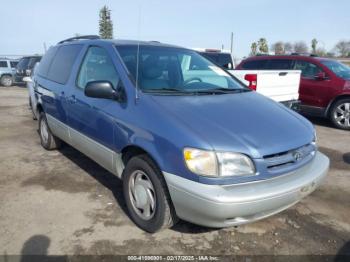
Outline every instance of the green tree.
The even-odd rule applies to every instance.
[[[257,53],[257,43],[255,42],[254,41],[251,45],[251,51],[250,55],[253,56],[255,56]]]
[[[317,46],[318,42],[317,39],[313,38],[315,39],[312,39],[311,43],[312,53],[315,54],[317,53]]]
[[[268,53],[269,49],[268,51],[268,44],[266,39],[264,38],[260,38],[258,41],[258,48],[260,53]]]
[[[113,24],[111,18],[111,10],[106,6],[102,6],[104,7],[100,10],[99,17],[100,17],[99,22],[99,33],[101,38],[106,39],[112,39],[113,37]]]

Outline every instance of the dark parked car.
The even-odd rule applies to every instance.
[[[274,70],[285,69],[294,69],[302,71],[299,92],[299,100],[302,102],[300,108],[303,113],[318,116],[326,117],[330,119],[336,127],[350,131],[350,67],[340,62],[333,59],[301,55],[288,55],[282,56],[275,56],[255,56],[242,61],[236,69]]]
[[[234,66],[231,54],[227,52],[223,52],[219,50],[211,49],[205,49],[205,51],[197,51],[197,52],[211,61],[222,68],[229,70],[232,70]]]
[[[37,62],[40,62],[41,58],[41,56],[27,56],[22,58],[21,58],[17,65],[16,69],[15,78],[15,82],[18,83],[24,83],[23,78],[26,76],[30,76],[32,71],[34,67]]]
[[[130,216],[137,225],[150,233],[171,226],[180,218],[201,225],[213,227],[225,227],[247,223],[275,214],[291,206],[315,190],[326,176],[330,160],[317,150],[315,131],[311,123],[303,117],[282,105],[252,91],[223,70],[194,51],[185,48],[153,42],[146,42],[119,40],[101,40],[96,37],[85,36],[91,40],[84,40],[80,37],[66,40],[49,49],[43,58],[33,76],[34,89],[38,97],[35,107],[39,114],[39,133],[42,146],[49,151],[60,146],[62,140],[76,148],[122,179],[125,200]]]

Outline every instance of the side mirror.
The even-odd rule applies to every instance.
[[[96,98],[112,99],[121,102],[124,100],[124,89],[118,83],[118,88],[119,89],[115,90],[112,85],[109,81],[91,81],[86,84],[85,90],[84,92],[86,96]]]
[[[327,79],[327,77],[325,73],[326,72],[320,72],[316,74],[314,78],[317,80],[321,80],[320,81]]]
[[[31,78],[32,77],[26,76],[28,77],[24,77],[23,80],[22,78],[23,82],[33,82]]]

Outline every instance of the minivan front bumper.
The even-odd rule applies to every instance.
[[[177,214],[182,219],[197,224],[210,227],[225,227],[243,224],[258,220],[275,214],[293,205],[312,192],[318,187],[328,172],[329,166],[329,159],[324,154],[317,152],[314,158],[310,163],[295,171],[275,178],[264,180],[246,183],[230,185],[209,185],[196,182],[183,178],[179,176],[164,172],[165,179],[167,183],[172,201]]]

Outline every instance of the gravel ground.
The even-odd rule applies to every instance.
[[[0,255],[23,254],[47,254],[52,255],[79,254],[84,255],[119,254],[212,255],[260,255],[286,255],[290,254],[307,255],[331,254],[350,254],[350,133],[332,128],[326,120],[311,119],[317,128],[319,149],[331,159],[331,168],[328,176],[322,186],[311,195],[293,207],[277,215],[252,224],[241,226],[237,228],[211,229],[198,226],[185,222],[181,222],[173,228],[153,235],[143,232],[134,225],[127,215],[121,190],[122,185],[120,180],[71,147],[65,145],[61,150],[48,152],[41,147],[37,131],[37,121],[33,121],[27,104],[28,100],[27,89],[19,87],[0,88]]]

